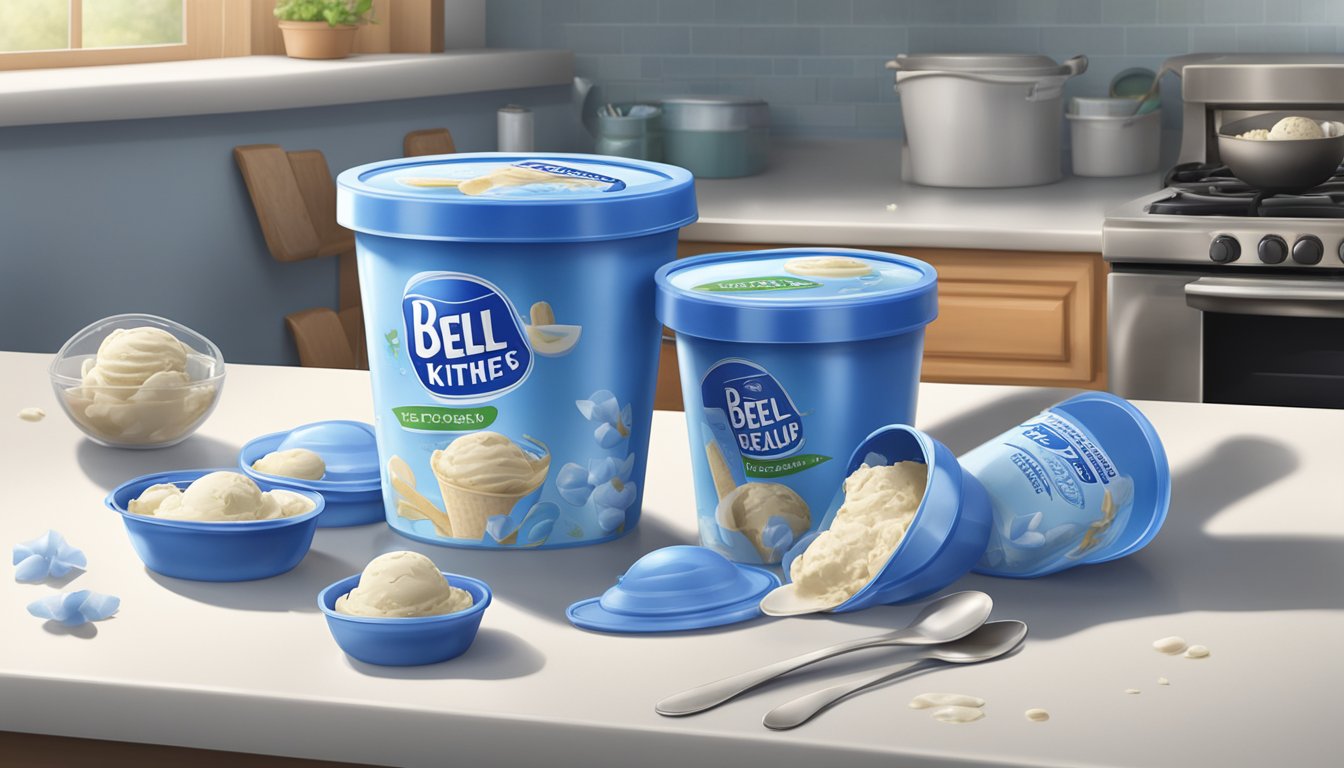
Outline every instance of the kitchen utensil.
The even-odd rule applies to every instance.
[[[762,172],[769,162],[770,113],[768,104],[764,100],[732,97],[701,96],[669,98],[662,101],[666,162],[689,169],[697,178],[724,178],[748,176]]]
[[[705,547],[678,545],[655,550],[638,559],[617,582],[600,597],[579,601],[568,607],[567,616],[577,627],[606,632],[641,633],[698,629],[735,623],[758,617],[760,597],[779,584],[779,578],[767,569],[732,563],[722,555]]]
[[[1087,70],[1087,57],[1078,55],[1060,64],[1046,56],[1027,54],[902,54],[885,66],[896,71],[896,83],[909,149],[910,179],[919,184],[947,187],[1005,187],[1039,185],[1057,181],[1061,176],[1060,136],[1063,83]]]
[[[173,484],[184,490],[195,480],[217,469],[198,469],[158,473],[134,478],[113,489],[105,499],[105,506],[121,515],[134,550],[149,570],[170,577],[200,581],[219,582],[248,581],[276,576],[295,568],[308,552],[325,503],[323,497],[315,491],[285,488],[314,502],[314,509],[299,515],[274,519],[231,522],[209,522],[171,519],[131,513],[128,505],[153,484]],[[263,492],[280,487],[260,479],[257,484]]]
[[[1154,172],[1158,169],[1161,133],[1161,111],[1132,114],[1132,104],[1126,104],[1127,112],[1122,116],[1088,116],[1080,114],[1067,114],[1071,135],[1072,170],[1075,175],[1090,177],[1110,177],[1127,176]]]
[[[361,574],[356,574],[331,584],[320,592],[317,599],[319,608],[325,616],[329,630],[339,647],[351,657],[367,663],[388,666],[417,666],[449,660],[466,652],[476,637],[485,610],[492,600],[492,592],[485,582],[469,577],[445,572],[441,572],[450,585],[468,591],[474,603],[467,609],[447,614],[418,617],[369,617],[337,613],[334,608],[336,600],[358,586]]]
[[[768,594],[760,606],[767,615],[795,615],[820,611],[849,612],[877,605],[912,601],[937,592],[967,573],[984,554],[993,518],[991,502],[979,480],[963,468],[948,447],[907,425],[892,425],[875,430],[853,450],[843,477],[847,477],[864,464],[916,461],[928,465],[928,481],[920,506],[903,537],[878,573],[868,583],[839,605],[821,602],[800,593],[792,582]],[[794,559],[800,556],[818,535],[829,528],[844,498],[838,492],[817,532],[802,538],[785,556],[782,565],[786,578],[790,577]]]
[[[1161,103],[1159,96],[1161,75],[1171,70],[1165,65],[1158,74],[1144,68],[1132,68],[1124,70],[1113,77],[1109,90],[1111,96],[1129,99],[1128,108],[1122,115],[1142,115],[1150,113],[1158,109]]]
[[[627,104],[623,105],[608,105],[599,111],[595,119],[595,149],[598,154],[656,161],[661,161],[664,157],[661,107],[645,104]]]
[[[1344,134],[1317,139],[1267,140],[1238,138],[1240,134],[1256,129],[1271,129],[1279,120],[1293,113],[1275,112],[1258,115],[1223,125],[1218,132],[1217,141],[1219,157],[1239,179],[1267,193],[1301,192],[1319,185],[1336,173],[1344,157]]]
[[[968,664],[984,662],[1004,656],[1019,647],[1027,635],[1027,625],[1019,620],[989,622],[965,637],[947,644],[932,646],[921,652],[923,659],[890,669],[874,676],[839,684],[811,693],[777,706],[764,716],[763,725],[774,730],[787,730],[803,724],[825,709],[856,693],[920,670],[932,668],[942,664]]]
[[[318,520],[318,527],[342,527],[384,521],[380,468],[373,426],[361,422],[334,420],[314,423],[256,438],[244,445],[239,454],[240,470],[257,481],[265,481],[282,488],[321,492],[327,505]],[[323,458],[326,470],[322,479],[314,480],[268,475],[253,468],[253,462],[272,452],[299,448],[313,451]]]
[[[916,646],[946,643],[966,636],[984,623],[992,608],[992,599],[982,592],[966,591],[952,594],[929,602],[905,628],[883,634],[845,642],[783,660],[670,696],[657,703],[654,710],[665,716],[685,716],[713,708],[782,675],[809,665],[857,650],[887,646]]]

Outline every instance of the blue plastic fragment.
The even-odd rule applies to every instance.
[[[38,618],[54,621],[68,627],[77,627],[89,622],[107,619],[116,613],[119,608],[120,598],[87,590],[50,595],[31,602],[27,607],[30,614]]]
[[[84,569],[87,564],[87,559],[83,551],[69,544],[59,532],[51,530],[32,540],[13,545],[13,561],[16,581],[28,583],[41,582],[48,578],[60,578],[66,576],[74,568]]]

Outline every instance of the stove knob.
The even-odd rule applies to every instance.
[[[1319,238],[1308,234],[1297,239],[1292,248],[1292,257],[1295,262],[1305,265],[1315,265],[1321,261],[1324,251],[1323,245]]]
[[[1257,252],[1260,260],[1267,264],[1275,264],[1282,263],[1288,256],[1288,246],[1282,237],[1275,235],[1267,235],[1261,239],[1258,245]]]
[[[1240,244],[1235,238],[1229,235],[1220,235],[1215,237],[1210,246],[1209,255],[1212,261],[1216,263],[1228,263],[1237,260],[1241,254]],[[1341,260],[1344,260],[1344,244],[1341,244]]]

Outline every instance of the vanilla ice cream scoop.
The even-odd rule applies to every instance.
[[[1289,116],[1281,119],[1270,129],[1267,138],[1271,140],[1286,140],[1317,139],[1325,137],[1325,133],[1320,123],[1310,118],[1299,116]]]
[[[116,329],[103,339],[93,360],[84,367],[83,376],[85,386],[97,386],[139,388],[157,374],[176,373],[180,375],[171,379],[186,384],[186,365],[188,350],[173,334],[159,328],[139,327],[128,329]]]
[[[451,586],[431,559],[419,553],[408,551],[397,551],[381,555],[371,560],[361,574],[358,585],[347,594],[337,598],[333,609],[338,613],[350,615],[383,618],[407,618],[447,614],[464,610],[473,606],[473,598],[467,591]]]
[[[546,477],[550,461],[549,454],[542,457],[531,456],[505,435],[488,431],[480,431],[457,438],[444,448],[433,452],[431,459],[432,468],[438,478],[457,487],[478,492],[500,494],[523,494],[539,486]]]
[[[775,562],[782,553],[778,551],[780,542],[773,540],[769,534],[773,526],[785,525],[792,535],[785,543],[789,544],[811,526],[811,516],[806,502],[789,486],[777,483],[751,482],[735,488],[721,499],[717,511],[718,522],[724,529],[742,532],[751,542],[765,562]]]
[[[258,459],[252,464],[252,468],[259,472],[270,475],[309,480],[319,480],[325,475],[326,467],[323,458],[315,452],[307,449],[296,448],[271,452]]]
[[[207,522],[234,522],[263,520],[294,516],[311,511],[316,506],[310,499],[298,494],[280,489],[264,492],[249,478],[239,473],[228,471],[216,471],[202,476],[191,483],[185,491],[172,484],[159,484],[150,486],[127,505],[131,513],[168,519]]]
[[[906,461],[887,466],[862,465],[844,481],[845,500],[827,530],[820,533],[791,564],[790,577],[799,595],[833,606],[845,602],[879,574],[902,540],[920,505],[927,483],[927,466],[921,463]]]

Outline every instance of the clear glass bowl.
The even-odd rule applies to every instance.
[[[225,363],[218,347],[204,336],[172,320],[152,315],[134,313],[111,316],[94,322],[71,337],[58,352],[48,372],[58,400],[69,419],[95,443],[112,447],[140,449],[162,448],[174,445],[189,437],[212,413],[222,392],[225,375]],[[87,383],[85,374],[94,366],[101,343],[113,332],[143,327],[157,328],[171,334],[187,348],[184,383],[173,382],[181,376],[155,374],[142,383],[119,383],[138,379],[133,371],[112,377],[121,381],[109,384],[105,377],[90,377]]]

